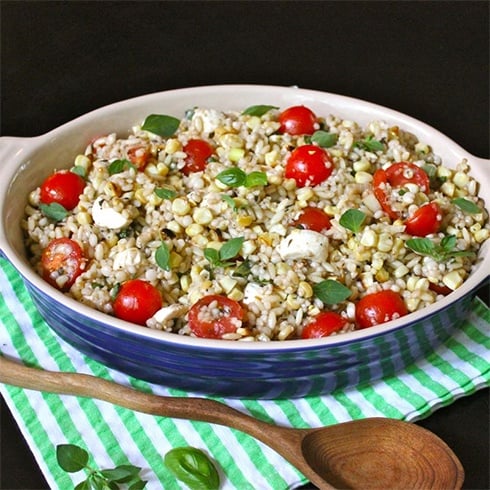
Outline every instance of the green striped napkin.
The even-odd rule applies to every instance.
[[[58,467],[54,451],[58,444],[71,443],[84,447],[90,454],[94,467],[107,468],[126,463],[143,467],[142,478],[148,480],[147,489],[183,489],[162,464],[162,456],[173,447],[192,446],[203,449],[219,465],[224,489],[271,489],[282,490],[306,483],[306,479],[275,452],[246,434],[217,425],[146,415],[96,400],[42,393],[1,385],[1,391],[51,488],[67,490],[86,477],[81,473],[67,474]],[[367,417],[380,416],[409,420],[425,417],[441,406],[447,405],[458,398],[490,385],[490,310],[476,298],[471,313],[460,331],[428,357],[411,366],[395,377],[386,378],[372,385],[336,391],[330,395],[291,400],[261,401],[232,399],[220,400],[235,408],[267,421],[282,425],[298,427],[314,427]],[[149,384],[109,369],[79,353],[53,334],[37,312],[20,277],[6,260],[0,258],[0,349],[4,355],[39,365],[45,369],[83,372],[113,380],[119,383],[163,395],[188,396],[185,392]]]

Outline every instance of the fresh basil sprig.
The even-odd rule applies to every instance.
[[[337,304],[343,301],[348,298],[351,294],[351,290],[344,285],[332,279],[328,279],[313,285],[313,291],[314,295],[318,298],[325,304],[329,305],[333,304]]]
[[[166,271],[170,271],[170,251],[168,247],[164,241],[162,241],[160,246],[157,249],[155,253],[155,260],[158,266]]]
[[[312,143],[316,143],[319,147],[327,148],[331,147],[335,145],[338,139],[338,135],[334,133],[330,133],[326,131],[322,130],[317,130],[311,135],[310,140]]]
[[[361,228],[366,218],[366,214],[358,209],[349,209],[343,213],[339,220],[339,224],[345,228],[355,233],[357,233]]]
[[[354,146],[358,147],[367,151],[375,152],[376,151],[383,151],[384,149],[384,144],[380,141],[376,140],[372,135],[368,136],[362,140],[355,142]]]
[[[159,198],[164,199],[172,200],[173,199],[177,196],[177,191],[174,191],[176,190],[165,187],[163,188],[155,188],[154,192]]]
[[[247,115],[260,117],[269,111],[274,109],[278,109],[278,107],[270,105],[254,105],[249,107],[242,112],[243,115]]]
[[[150,114],[145,120],[141,128],[144,130],[163,137],[169,137],[173,135],[177,130],[180,124],[180,120],[172,116],[155,114]]]
[[[233,188],[243,186],[248,188],[258,186],[264,186],[268,184],[267,176],[264,172],[254,171],[248,174],[238,167],[233,167],[222,171],[216,177],[217,180],[226,185]]]
[[[108,169],[109,175],[113,175],[124,171],[131,168],[136,170],[136,166],[133,163],[126,159],[117,159],[110,163],[108,167]]]
[[[92,468],[88,465],[89,455],[83,448],[72,444],[61,444],[56,447],[56,456],[59,466],[65,471],[69,473],[74,473],[83,470],[88,472],[87,479],[76,485],[75,490],[104,489],[116,489],[120,488],[119,484],[124,484],[124,488],[131,490],[142,490],[146,485],[146,481],[142,480],[139,475],[141,468],[130,464],[120,465],[114,468],[101,470]]]
[[[164,457],[164,464],[174,476],[192,490],[217,490],[220,485],[220,480],[218,472],[208,456],[202,450],[192,447],[178,447],[167,452]]]
[[[464,212],[470,214],[477,214],[482,213],[482,210],[472,201],[468,200],[464,198],[456,198],[451,201],[451,202],[461,209]]]
[[[48,218],[54,221],[61,221],[68,215],[68,211],[59,203],[54,202],[47,204],[40,204],[39,207],[42,213]]]
[[[452,235],[447,235],[437,244],[429,238],[415,238],[407,240],[405,244],[407,248],[421,255],[431,257],[438,262],[444,262],[451,258],[474,255],[474,252],[468,251],[455,250],[456,242],[456,237]]]
[[[204,248],[204,256],[209,262],[212,267],[227,267],[233,265],[234,261],[231,259],[235,259],[239,252],[241,248],[244,241],[244,237],[236,237],[229,240],[223,244],[219,250],[212,248]]]

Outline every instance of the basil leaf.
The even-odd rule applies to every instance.
[[[368,136],[364,139],[360,141],[356,142],[354,146],[373,152],[378,151],[383,151],[384,149],[384,145],[383,143],[379,141],[374,139],[375,138],[371,135],[369,136]]]
[[[85,179],[86,177],[87,172],[85,168],[82,166],[74,166],[70,171],[80,176]]]
[[[332,304],[337,304],[343,301],[348,298],[351,294],[351,290],[342,284],[334,280],[328,279],[314,285],[313,286],[313,291],[316,297],[318,298],[325,304],[331,305]]]
[[[46,217],[55,221],[61,221],[68,215],[68,211],[60,204],[54,202],[49,204],[40,204],[39,208]]]
[[[173,135],[177,130],[180,124],[180,120],[172,116],[164,115],[152,114],[147,117],[141,127],[144,130],[163,137],[169,137]]]
[[[237,277],[246,277],[250,274],[251,270],[251,266],[250,261],[246,260],[238,266],[233,273],[232,276]]]
[[[154,191],[157,196],[162,199],[168,199],[170,200],[176,197],[177,193],[175,190],[168,188],[158,188],[154,190]]]
[[[436,248],[434,243],[430,239],[426,238],[414,238],[406,241],[405,245],[410,249],[415,252],[421,254],[431,256],[436,252]]]
[[[112,469],[102,470],[99,472],[106,478],[114,482],[123,483],[128,482],[141,472],[141,468],[133,465],[120,465]]]
[[[204,452],[199,449],[191,447],[179,447],[171,450],[164,455],[164,464],[174,475],[178,479],[184,483],[192,490],[217,490],[220,484],[218,472],[211,461]]]
[[[256,186],[263,186],[267,185],[268,181],[267,176],[264,172],[256,171],[255,171],[248,174],[245,179],[244,185],[248,188]]]
[[[278,107],[270,105],[254,105],[249,107],[242,112],[242,115],[258,116],[259,117],[263,115],[269,111],[273,109],[278,109]]]
[[[219,173],[216,177],[220,182],[230,187],[238,187],[244,184],[246,180],[246,173],[238,167],[234,167],[225,170]]]
[[[86,467],[89,457],[88,453],[84,449],[72,444],[61,444],[56,447],[56,456],[59,466],[65,471],[70,473],[79,471]]]
[[[124,170],[132,168],[135,169],[137,168],[128,160],[126,159],[118,159],[111,162],[111,163],[108,167],[109,176],[110,175],[112,175],[123,172]]]
[[[170,271],[170,252],[168,247],[165,242],[162,241],[160,247],[156,250],[155,255],[155,260],[158,266],[164,270]]]
[[[74,490],[92,490],[93,487],[92,486],[88,479],[77,484],[74,488]]]
[[[219,264],[220,260],[219,251],[213,248],[205,248],[203,252],[205,258],[209,261],[211,265],[216,266]]]
[[[231,208],[234,212],[235,211],[237,210],[237,206],[235,200],[230,196],[226,194],[222,194],[221,197],[221,199],[227,203]]]
[[[450,251],[456,246],[457,240],[455,236],[453,235],[448,235],[443,237],[440,243],[440,245],[445,252],[449,252]]]
[[[338,139],[338,135],[333,133],[329,133],[325,131],[321,130],[316,130],[311,137],[311,142],[315,143],[321,147],[326,148],[332,147],[336,143]]]
[[[366,214],[361,211],[357,209],[349,209],[343,213],[338,223],[345,228],[350,230],[355,233],[356,233],[360,230],[362,225],[366,218]]]
[[[451,201],[451,202],[461,209],[463,211],[466,213],[471,214],[478,214],[482,212],[482,210],[473,202],[469,200],[462,198],[456,198]]]
[[[231,239],[223,244],[219,251],[220,260],[224,261],[235,257],[239,252],[241,248],[244,241],[244,237],[237,237],[232,239]]]

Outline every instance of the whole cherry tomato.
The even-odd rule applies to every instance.
[[[147,147],[143,146],[136,146],[130,147],[127,151],[128,159],[139,169],[137,170],[143,171],[148,163],[151,155],[150,151]]]
[[[410,216],[405,220],[405,231],[412,235],[421,237],[435,233],[439,230],[442,219],[442,215],[441,210],[438,204],[434,202],[431,202],[420,207]]]
[[[53,286],[62,291],[68,291],[74,283],[77,278],[84,270],[86,261],[82,249],[78,243],[68,238],[58,238],[51,241],[43,251],[41,257],[42,274],[44,279]]]
[[[318,146],[309,144],[297,147],[291,154],[287,161],[285,168],[285,177],[294,179],[298,187],[303,187],[308,185],[315,186],[326,180],[332,173],[334,166],[333,159],[327,151]]]
[[[320,232],[324,230],[328,230],[331,226],[330,218],[322,209],[310,206],[304,208],[299,216],[294,223],[294,225],[300,228],[307,229],[315,231]]]
[[[190,139],[183,149],[186,154],[185,165],[181,171],[186,175],[195,172],[203,171],[206,165],[208,158],[213,154],[214,150],[212,146],[206,141],[199,139]]]
[[[147,320],[155,314],[158,310],[162,308],[163,303],[161,294],[156,287],[146,281],[138,279],[133,279],[123,283],[118,291],[113,304],[114,314],[121,319],[144,326]]]
[[[54,173],[45,179],[40,188],[40,201],[44,204],[57,203],[61,205],[67,210],[71,210],[76,207],[79,201],[79,196],[82,194],[86,184],[85,180],[79,175],[72,172],[63,170]]]
[[[306,325],[302,332],[301,337],[304,339],[319,338],[328,336],[335,332],[339,331],[347,324],[347,320],[339,314],[335,312],[328,311],[318,314],[312,322]]]
[[[287,133],[292,135],[313,134],[315,130],[315,125],[317,121],[317,117],[311,110],[306,107],[301,105],[302,106],[295,106],[285,109],[279,116],[279,121],[281,125],[279,131],[282,133]]]
[[[374,293],[368,294],[360,299],[356,306],[356,321],[359,328],[365,328],[381,324],[394,319],[398,318],[407,314],[408,310],[402,297],[398,293],[391,290],[384,290]]]
[[[398,212],[391,207],[389,196],[392,188],[396,189],[401,188],[408,183],[417,184],[422,192],[429,193],[430,181],[426,172],[416,165],[410,162],[398,162],[393,164],[385,170],[379,169],[374,173],[373,180],[374,193],[381,205],[384,211],[394,220],[400,217]]]
[[[190,329],[197,337],[212,338],[218,339],[227,333],[233,333],[241,324],[244,312],[240,304],[236,301],[222,295],[208,295],[197,301],[190,309],[188,315],[188,324]]]

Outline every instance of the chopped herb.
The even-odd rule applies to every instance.
[[[54,202],[49,204],[40,204],[39,208],[46,217],[55,221],[61,221],[68,215],[68,211],[60,204]]]
[[[376,151],[383,151],[384,149],[384,145],[383,143],[379,141],[374,139],[373,135],[368,135],[365,139],[358,141],[353,145],[356,146],[367,151],[375,152]]]
[[[226,194],[222,194],[221,197],[221,199],[227,203],[231,208],[234,211],[238,210],[237,209],[237,205],[234,199],[230,196]]]
[[[174,189],[166,188],[156,188],[154,192],[159,198],[164,199],[172,200],[176,197],[177,193]]]
[[[124,488],[135,490],[143,489],[146,485],[146,481],[142,480],[139,474],[142,468],[129,464],[123,464],[110,469],[99,470],[95,469],[88,465],[89,457],[88,453],[81,447],[71,444],[62,444],[56,446],[56,456],[59,466],[65,471],[69,473],[75,473],[84,470],[88,473],[87,479],[81,482],[76,485],[75,489],[116,489],[120,488],[119,484],[124,484]]]
[[[162,137],[169,137],[173,135],[177,130],[180,124],[180,120],[174,117],[166,115],[162,115],[152,114],[147,117],[144,122],[141,128],[154,134],[158,135]]]
[[[254,105],[249,107],[242,112],[243,115],[247,115],[260,117],[269,111],[274,109],[278,109],[278,107],[270,105]]]
[[[361,211],[357,209],[349,209],[343,213],[338,223],[345,228],[355,233],[357,233],[361,228],[366,218],[366,214]]]
[[[87,173],[86,169],[82,166],[74,166],[70,171],[80,176],[85,179],[87,174]]]
[[[178,447],[167,452],[164,457],[164,464],[178,480],[182,481],[186,486],[192,490],[218,490],[220,483],[219,475],[215,467],[209,458],[202,450],[192,447]]]
[[[232,276],[237,277],[246,277],[250,274],[251,270],[251,265],[249,260],[246,260],[240,264],[235,270],[232,275]]]
[[[204,249],[204,256],[209,262],[212,267],[227,267],[235,263],[231,259],[235,259],[239,252],[241,248],[244,241],[244,237],[237,237],[229,240],[223,244],[219,250],[212,248],[208,248]]]
[[[248,188],[258,186],[264,186],[268,184],[267,175],[263,172],[257,171],[253,171],[246,176],[245,182],[244,186]]]
[[[338,139],[338,135],[333,133],[329,133],[325,131],[321,130],[317,130],[312,134],[310,139],[312,143],[315,143],[321,147],[326,148],[332,147],[336,143]]]
[[[109,167],[108,168],[109,175],[113,175],[119,173],[120,173],[128,169],[136,169],[135,165],[133,163],[126,159],[117,159],[110,163]]]
[[[464,212],[470,214],[477,214],[482,213],[482,210],[473,202],[469,200],[462,198],[456,198],[451,201],[451,202],[461,209]]]
[[[165,242],[162,241],[160,246],[158,248],[155,253],[155,261],[159,267],[166,271],[170,271],[170,252],[168,247]]]
[[[455,257],[470,256],[474,255],[474,252],[468,251],[454,250],[456,243],[456,237],[452,235],[447,235],[437,244],[428,238],[415,238],[407,240],[405,244],[409,249],[421,255],[428,256],[439,262],[443,262]]]
[[[342,284],[332,279],[328,279],[314,285],[313,288],[314,295],[318,298],[325,304],[329,305],[333,304],[337,304],[343,301],[348,298],[351,294],[351,290]]]

